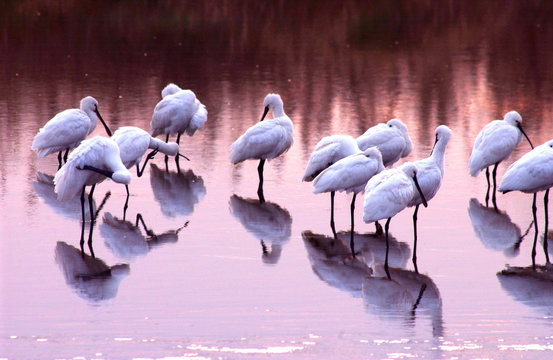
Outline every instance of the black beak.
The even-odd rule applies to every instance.
[[[522,133],[525,137],[529,143],[532,149],[534,149],[534,147],[530,140],[524,131],[520,123],[518,123],[517,126]]]
[[[262,116],[260,122],[263,121],[269,110],[269,108],[267,105],[265,108]]]
[[[413,178],[415,185],[419,193],[423,204],[425,208],[426,206],[427,208],[428,204],[420,187],[417,178],[415,174],[413,177]]]
[[[106,131],[109,137],[113,136],[109,128],[105,122],[104,121],[97,108],[94,110],[97,115],[105,128]]]
[[[430,155],[432,155],[435,147],[438,141],[438,136],[436,133],[435,140],[435,141],[432,149]]]
[[[112,177],[114,172],[113,171],[109,171],[102,169],[97,168],[92,166],[86,165],[83,166],[85,167],[77,167],[77,169],[82,170],[88,170],[93,171],[110,178]]]
[[[184,158],[189,161],[190,161],[190,159],[184,155],[180,153],[177,153],[177,156],[180,156]]]

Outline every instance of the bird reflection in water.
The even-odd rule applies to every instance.
[[[76,248],[61,241],[57,243],[55,251],[55,259],[63,273],[67,284],[82,298],[94,302],[98,302],[114,298],[117,293],[119,284],[123,278],[129,274],[130,270],[129,265],[125,264],[118,264],[113,266],[109,266],[103,261],[97,258],[85,254]]]
[[[524,234],[521,234],[520,228],[512,222],[509,216],[505,211],[501,211],[495,207],[489,207],[482,205],[477,199],[472,198],[469,203],[469,207],[468,212],[473,228],[475,234],[486,248],[492,249],[498,251],[503,251],[506,256],[510,257],[514,257],[518,255],[520,250],[520,245],[525,237],[528,233],[534,221],[532,221]]]
[[[84,256],[84,233],[88,224],[89,228],[89,241],[88,245],[91,256],[94,257],[94,253],[92,243],[92,236],[97,217],[111,195],[108,190],[98,208],[93,199],[90,207],[87,203],[91,200],[89,196],[85,196],[85,205],[84,207],[85,215],[92,220],[88,223],[81,221],[81,200],[77,197],[62,201],[58,200],[58,197],[54,190],[54,185],[53,176],[45,174],[41,172],[37,172],[37,180],[32,183],[33,189],[38,196],[43,199],[46,204],[56,212],[61,214],[70,219],[77,220],[81,222],[81,236],[80,243],[81,251]],[[90,216],[90,210],[91,208],[94,216]]]
[[[292,219],[287,210],[272,202],[262,202],[256,199],[245,199],[233,194],[230,198],[229,205],[231,214],[238,220],[247,231],[256,237],[260,241],[262,249],[262,259],[265,264],[276,264],[280,258],[283,244],[290,240]]]
[[[182,226],[174,230],[170,230],[160,234],[156,234],[153,230],[149,229],[146,225],[141,214],[137,214],[135,223],[119,219],[108,212],[103,215],[103,222],[100,226],[100,232],[105,241],[106,245],[113,253],[117,257],[130,260],[138,256],[144,255],[154,248],[165,244],[178,242],[178,233],[188,225],[188,221]],[[147,236],[144,236],[140,228],[141,224]]]
[[[517,301],[546,313],[549,316],[553,316],[553,267],[549,264],[545,266],[511,267],[507,265],[507,268],[497,273],[497,276],[502,288],[512,297]]]
[[[160,169],[156,164],[150,164],[150,181],[154,196],[156,200],[160,205],[162,213],[167,217],[172,218],[178,216],[186,216],[193,213],[195,205],[202,200],[206,193],[206,189],[202,177],[196,176],[192,170],[184,172],[170,172]]]
[[[350,293],[354,297],[362,297],[367,311],[376,313],[392,319],[398,318],[405,320],[409,326],[413,326],[417,316],[429,317],[432,323],[433,335],[437,337],[443,335],[442,301],[438,288],[428,276],[402,269],[390,267],[391,280],[387,278],[383,265],[385,254],[385,246],[383,236],[365,235],[356,234],[355,240],[356,248],[360,246],[358,255],[354,258],[351,253],[349,245],[349,233],[343,232],[338,233],[338,240],[331,236],[316,234],[310,231],[303,231],[302,235],[304,242],[313,271],[319,278],[331,286]],[[410,253],[408,245],[403,243],[397,243],[406,245],[398,247],[402,249],[395,260],[405,265],[409,259]]]

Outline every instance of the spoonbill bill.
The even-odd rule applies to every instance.
[[[260,202],[264,202],[263,189],[263,169],[265,161],[275,158],[287,151],[293,143],[293,124],[289,117],[284,113],[282,100],[279,94],[269,93],[264,99],[263,103],[265,108],[262,116],[260,122],[252,126],[230,146],[230,160],[233,165],[249,159],[259,159],[258,171],[259,183],[257,192]],[[263,121],[269,110],[273,110],[274,118]]]
[[[81,237],[81,249],[84,242],[84,233],[85,213],[84,209],[85,191],[85,186],[92,186],[88,197],[90,209],[91,221],[88,243],[92,253],[92,232],[94,217],[92,206],[93,202],[93,195],[96,184],[103,181],[107,177],[118,183],[126,184],[130,183],[131,177],[130,173],[121,161],[119,147],[112,139],[97,136],[90,139],[83,141],[70,155],[67,162],[59,169],[54,178],[55,190],[59,200],[64,201],[72,198],[76,196],[80,193],[82,222]]]
[[[367,183],[365,188],[364,203],[364,213],[363,218],[364,222],[368,223],[383,219],[387,219],[385,224],[386,254],[385,262],[384,266],[388,279],[391,279],[388,267],[389,239],[389,224],[392,217],[407,207],[416,192],[420,195],[423,205],[427,208],[427,202],[417,180],[417,167],[412,163],[407,163],[400,168],[387,169],[372,177]]]
[[[412,150],[412,143],[407,131],[406,125],[400,119],[392,119],[385,123],[380,123],[370,128],[363,134],[356,139],[358,146],[362,151],[369,147],[376,146],[382,154],[383,163],[385,167],[389,167],[399,160],[400,158],[408,156]]]
[[[441,185],[444,173],[444,157],[446,148],[452,133],[450,129],[445,125],[440,125],[435,130],[435,141],[430,157],[413,162],[417,169],[417,179],[425,199],[429,201],[435,196]],[[416,251],[417,249],[417,216],[420,204],[422,203],[422,198],[416,190],[413,197],[408,205],[410,207],[415,206],[415,210],[413,216],[414,240],[413,255],[412,260],[416,274],[418,272]]]
[[[350,155],[360,152],[360,150],[354,138],[347,135],[330,135],[322,138],[316,145],[308,161],[302,181],[310,182],[311,181],[324,170],[338,161]],[[330,225],[334,235],[336,238],[336,233],[334,219],[334,203],[335,191],[330,191],[331,199],[331,212]]]
[[[68,152],[79,145],[96,127],[98,119],[101,121],[108,135],[111,136],[111,132],[98,111],[98,103],[96,99],[90,96],[81,99],[79,109],[68,109],[58,113],[43,126],[35,136],[32,143],[31,149],[37,152],[38,157],[42,158],[47,155],[53,153],[58,152],[58,170],[62,165],[62,154],[64,150],[63,162],[67,162]]]
[[[489,198],[490,185],[489,172],[489,166],[494,165],[492,173],[493,177],[493,185],[492,202],[496,208],[496,173],[498,164],[509,156],[515,147],[520,143],[522,135],[524,135],[533,149],[533,146],[530,140],[522,128],[522,117],[517,111],[510,111],[504,115],[504,120],[494,120],[485,126],[477,136],[470,156],[468,165],[471,176],[476,177],[485,167],[486,171],[486,178],[488,186],[485,200],[487,205]]]
[[[355,257],[354,242],[354,218],[355,200],[358,193],[363,191],[368,181],[375,175],[384,170],[381,153],[376,147],[370,147],[363,152],[359,152],[344,158],[338,161],[324,170],[313,180],[314,190],[314,194],[325,192],[346,191],[346,193],[352,192],[353,195],[350,207],[351,225],[350,248],[353,256]]]
[[[534,222],[535,232],[532,254],[533,266],[535,267],[536,246],[538,233],[536,198],[537,192],[545,190],[544,200],[545,222],[545,234],[548,234],[548,206],[549,190],[553,185],[553,140],[550,140],[545,143],[535,148],[521,157],[511,165],[502,177],[498,190],[503,193],[517,190],[526,193],[533,193],[533,199],[532,210]],[[550,263],[547,249],[548,243],[544,238],[543,245],[547,263]]]

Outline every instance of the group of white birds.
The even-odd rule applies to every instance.
[[[32,146],[40,158],[48,154],[58,152],[59,169],[54,179],[56,192],[61,201],[81,194],[83,225],[85,186],[93,186],[89,195],[91,199],[96,184],[108,177],[127,186],[131,178],[128,169],[136,165],[138,177],[142,175],[146,162],[159,151],[169,156],[181,156],[178,145],[182,132],[192,136],[197,129],[202,129],[207,119],[207,110],[191,90],[184,90],[174,84],[169,84],[162,90],[162,100],[155,106],[152,117],[150,134],[137,127],[121,127],[113,135],[99,113],[97,100],[89,96],[81,100],[80,109],[70,109],[59,113],[42,127],[35,137]],[[419,206],[433,198],[441,185],[444,173],[444,154],[452,132],[446,125],[440,125],[435,130],[435,142],[430,155],[426,158],[391,168],[398,160],[409,155],[413,146],[405,124],[397,118],[372,127],[356,139],[348,135],[333,135],[322,138],[315,147],[306,166],[302,181],[313,181],[314,193],[331,192],[331,227],[335,237],[334,210],[334,198],[336,190],[354,193],[351,204],[351,252],[354,257],[354,208],[357,194],[364,191],[363,220],[367,223],[375,222],[378,233],[383,231],[377,221],[386,219],[385,230],[387,249],[389,224],[392,217],[407,207],[416,207],[413,215],[414,235],[413,263],[418,273],[416,261],[417,232],[416,223]],[[263,189],[263,170],[265,161],[275,158],[287,151],[293,143],[293,123],[284,111],[282,97],[271,93],[264,98],[264,111],[260,121],[251,127],[230,146],[230,162],[236,164],[248,159],[259,159],[258,174],[259,178],[258,195],[260,202],[264,202]],[[486,167],[489,194],[489,166],[494,165],[493,172],[494,190],[492,199],[495,207],[495,177],[498,164],[509,156],[513,149],[520,143],[522,134],[530,141],[522,129],[522,117],[515,111],[511,111],[501,120],[494,120],[483,128],[476,139],[469,163],[470,172],[473,177]],[[505,192],[516,190],[533,193],[549,189],[553,184],[553,169],[543,164],[553,158],[553,140],[536,148],[511,165],[503,177],[498,191]],[[99,118],[111,138],[97,136],[84,140],[95,128]],[[140,169],[139,164],[148,149],[152,149]],[[176,143],[168,143],[169,135],[177,135]],[[387,255],[384,266],[389,278]],[[154,137],[165,134],[165,142]],[[274,118],[265,119],[271,109]],[[66,152],[76,147],[68,157]],[[67,161],[62,167],[62,157]]]

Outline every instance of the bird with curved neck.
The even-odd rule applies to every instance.
[[[406,125],[400,119],[392,119],[385,123],[380,123],[370,128],[363,134],[356,139],[358,145],[361,150],[365,150],[369,147],[376,146],[381,153],[385,168],[391,166],[401,158],[408,156],[412,150],[412,143],[408,133]]]
[[[249,159],[259,159],[258,171],[259,183],[257,192],[260,202],[264,202],[263,187],[263,170],[265,161],[275,158],[286,152],[290,148],[293,143],[293,124],[289,117],[285,114],[281,97],[277,94],[270,93],[263,99],[264,111],[260,121],[246,130],[230,147],[230,160],[233,165]],[[265,120],[266,115],[272,109],[274,118]]]
[[[435,196],[441,185],[444,173],[444,158],[446,148],[452,133],[450,129],[445,125],[440,125],[435,130],[435,141],[430,157],[413,162],[417,169],[417,180],[426,201],[430,200]],[[414,192],[414,195],[408,205],[410,207],[415,206],[415,210],[413,216],[414,238],[413,257],[412,258],[415,270],[418,274],[416,250],[417,250],[417,216],[420,204],[422,203],[422,198],[418,192]]]
[[[44,125],[35,136],[32,143],[31,149],[35,151],[40,159],[51,153],[58,152],[58,170],[62,165],[62,153],[65,151],[63,158],[63,162],[67,162],[68,152],[79,145],[96,127],[98,119],[102,122],[108,136],[112,136],[110,130],[99,113],[97,100],[90,96],[81,99],[79,109],[67,109],[57,114]]]

